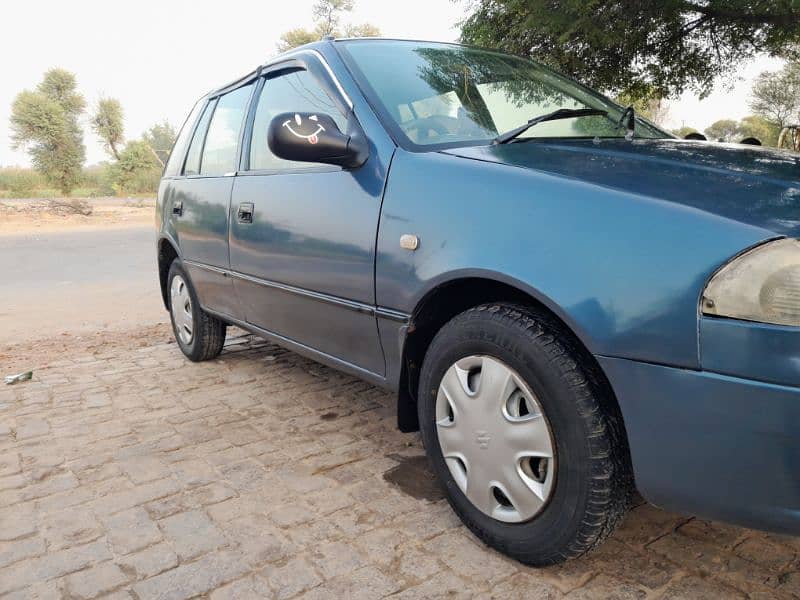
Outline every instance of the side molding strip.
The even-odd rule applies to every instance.
[[[326,303],[335,305],[356,312],[402,323],[408,323],[411,315],[395,310],[371,305],[293,286],[260,278],[226,269],[184,259],[183,264],[216,273],[225,277],[232,277],[258,285]]]

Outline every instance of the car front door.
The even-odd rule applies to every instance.
[[[383,171],[368,163],[359,169],[347,170],[324,164],[291,162],[274,156],[267,145],[267,130],[272,117],[285,112],[310,112],[330,115],[341,130],[345,131],[347,107],[318,63],[310,59],[302,64],[291,62],[270,71],[261,82],[257,102],[251,116],[250,143],[242,163],[244,169],[234,182],[231,210],[230,259],[234,282],[248,323],[382,377],[386,369],[375,317],[374,269],[376,237],[384,179]]]
[[[234,177],[239,156],[239,142],[254,84],[251,83],[210,100],[198,122],[184,164],[181,177],[171,182],[172,218],[176,220],[176,230],[184,266],[205,309],[235,317],[241,313],[232,283],[226,272],[229,268],[228,237],[228,216]]]

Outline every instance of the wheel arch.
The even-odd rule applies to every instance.
[[[579,357],[593,386],[597,389],[608,404],[607,408],[622,428],[622,436],[627,442],[627,433],[622,413],[610,381],[590,349],[592,345],[586,333],[580,330],[568,316],[546,296],[530,286],[500,274],[469,271],[436,283],[418,301],[411,315],[402,354],[402,361],[398,392],[397,418],[399,428],[403,431],[417,431],[419,427],[416,404],[420,370],[428,348],[439,329],[451,319],[465,310],[487,303],[506,303],[523,305],[534,312],[551,327],[563,335],[562,341]]]
[[[158,238],[157,247],[158,274],[162,299],[165,309],[169,310],[169,296],[167,288],[167,281],[170,267],[173,261],[180,257],[176,242],[165,236]]]

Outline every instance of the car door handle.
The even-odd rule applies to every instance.
[[[173,215],[182,216],[183,212],[183,202],[181,201],[174,201],[172,211]]]
[[[252,203],[241,203],[238,208],[237,217],[238,222],[247,224],[253,222],[254,204]]]

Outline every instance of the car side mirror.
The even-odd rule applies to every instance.
[[[273,118],[269,125],[267,140],[270,150],[277,156],[286,160],[323,163],[341,166],[349,169],[356,168],[364,164],[368,157],[368,142],[352,112],[348,117],[347,133],[342,133],[332,118],[327,114],[302,112],[294,113],[290,112],[280,114]]]

